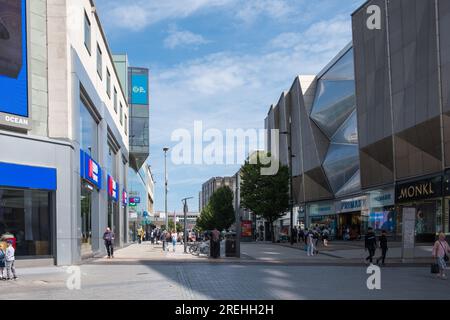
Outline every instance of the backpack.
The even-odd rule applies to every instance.
[[[5,253],[1,248],[0,250],[0,261],[3,261],[5,258]]]

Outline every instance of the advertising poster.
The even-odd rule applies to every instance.
[[[242,221],[241,224],[241,236],[244,237],[252,237],[252,221]]]
[[[28,86],[27,63],[26,10],[26,0],[11,1],[7,0],[0,0],[0,122],[9,125],[25,127],[28,125]]]
[[[132,104],[148,105],[149,103],[148,92],[148,74],[145,74],[133,73],[131,77],[132,85],[132,97],[131,95]]]

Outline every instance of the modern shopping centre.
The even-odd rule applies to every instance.
[[[450,28],[450,2],[445,0],[422,1],[418,0],[398,1],[370,0],[352,14],[353,39],[317,76],[298,76],[289,91],[283,93],[277,104],[272,106],[265,121],[265,129],[278,129],[282,132],[290,132],[292,139],[292,166],[294,202],[298,208],[296,224],[303,220],[308,225],[327,225],[336,238],[341,238],[348,228],[350,237],[355,239],[372,227],[378,232],[384,228],[393,238],[401,239],[404,216],[415,221],[415,242],[434,241],[436,233],[443,231],[449,235],[450,186],[450,39],[447,32]],[[280,162],[289,165],[289,136],[281,133],[277,141],[268,140],[268,151],[273,143],[278,143]],[[368,6],[377,5],[381,13],[381,28],[368,28]]]

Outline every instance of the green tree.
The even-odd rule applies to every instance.
[[[225,186],[218,189],[214,192],[205,208],[202,211],[200,216],[197,220],[196,225],[198,229],[203,230],[211,230],[215,228],[219,230],[229,229],[235,220],[235,216],[233,204],[233,193],[229,187]]]
[[[174,223],[173,219],[169,219],[168,224],[168,231],[170,231],[170,232],[175,229]],[[183,232],[183,225],[179,222],[177,222],[176,225],[176,232]]]
[[[289,208],[289,170],[287,166],[279,165],[279,169],[276,174],[270,175],[261,175],[261,168],[267,168],[271,165],[265,165],[260,162],[260,156],[270,157],[270,153],[260,152],[252,154],[252,157],[259,156],[255,164],[250,164],[249,157],[241,169],[241,206],[255,213],[256,215],[265,219],[269,222],[272,241],[274,242],[274,232],[273,223],[278,219],[282,217]],[[272,161],[279,161],[277,160],[272,158]]]

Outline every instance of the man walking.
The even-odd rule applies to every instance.
[[[114,258],[114,247],[113,249],[115,235],[109,227],[107,227],[105,232],[103,236],[104,243],[107,251],[108,256],[108,260],[110,258]]]
[[[216,229],[218,228],[214,228],[213,232],[212,230],[211,245],[211,251],[213,258],[218,258],[220,255],[220,232]]]
[[[388,249],[387,242],[386,230],[382,230],[382,234],[380,238],[380,247],[382,251],[382,255],[377,259],[376,263],[379,264],[380,259],[382,262],[382,266],[386,265],[385,264],[385,262],[386,254]]]
[[[375,256],[375,252],[377,244],[375,233],[373,232],[373,228],[369,227],[368,230],[367,234],[365,236],[365,249],[368,250],[369,254],[369,255],[365,260],[370,262],[372,265],[374,254]]]

